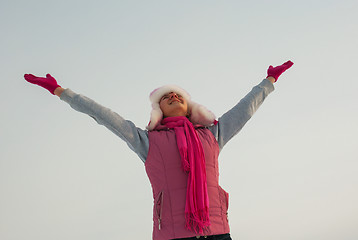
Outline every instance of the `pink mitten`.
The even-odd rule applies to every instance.
[[[49,74],[46,75],[46,78],[42,77],[38,77],[31,74],[25,74],[24,76],[25,80],[33,84],[39,85],[40,86],[46,89],[52,93],[54,96],[54,92],[57,87],[60,87],[60,85],[58,85],[56,79],[54,78]]]
[[[289,61],[288,61],[283,64],[279,66],[274,67],[270,65],[267,71],[267,75],[268,74],[266,78],[268,77],[272,77],[275,78],[275,82],[277,81],[279,76],[293,65],[293,62]]]

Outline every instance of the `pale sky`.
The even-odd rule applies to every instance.
[[[0,240],[83,240],[152,239],[152,192],[142,162],[121,139],[86,115],[76,112],[67,104],[40,87],[29,84],[23,78],[24,72],[42,76],[50,72],[62,87],[81,93],[110,108],[143,129],[148,124],[150,109],[148,95],[153,89],[165,84],[177,84],[187,90],[195,101],[204,105],[219,117],[233,106],[264,78],[269,65],[278,65],[290,59],[296,64],[280,77],[273,92],[239,134],[224,147],[219,158],[221,186],[230,194],[229,221],[233,240],[320,240],[358,240],[358,156],[357,149],[358,95],[357,65],[358,53],[358,2],[346,0],[258,1],[209,0],[115,1],[40,1],[0,1],[0,63],[2,72],[0,160]]]

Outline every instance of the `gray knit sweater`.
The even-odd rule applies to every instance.
[[[136,153],[143,162],[146,160],[149,148],[148,131],[136,127],[134,123],[128,120],[126,120],[118,114],[87,97],[76,93],[69,89],[66,89],[61,95],[61,99],[69,104],[73,109],[86,114],[95,119],[98,124],[103,125],[125,141],[130,148]],[[237,134],[256,111],[270,92],[271,93],[274,89],[273,84],[265,78],[260,84],[256,86],[230,110],[221,116],[218,120],[218,124],[208,127],[218,142],[220,150],[231,138]]]

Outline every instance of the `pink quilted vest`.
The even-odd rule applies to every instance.
[[[198,234],[185,228],[185,208],[187,181],[188,174],[182,170],[180,154],[177,147],[175,133],[173,129],[168,130],[154,131],[149,131],[149,152],[145,163],[146,171],[152,186],[154,202],[153,211],[153,240],[166,240],[180,238],[192,237]],[[228,193],[221,188],[218,183],[219,172],[218,167],[218,159],[219,149],[217,141],[209,130],[205,128],[196,128],[197,132],[202,143],[204,151],[206,164],[207,182],[209,198],[209,211],[211,226],[205,230],[203,235],[213,235],[229,233],[230,232],[227,215],[228,205]]]

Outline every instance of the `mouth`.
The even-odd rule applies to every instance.
[[[177,102],[182,103],[180,100],[176,99],[172,100],[169,104],[170,106],[173,102]]]

